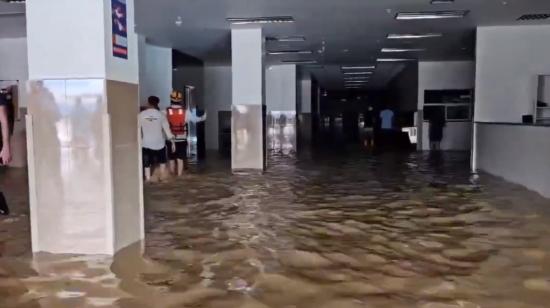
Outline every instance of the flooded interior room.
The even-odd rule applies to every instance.
[[[550,308],[550,3],[546,0],[202,0],[0,0],[0,308]]]

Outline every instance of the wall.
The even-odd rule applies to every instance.
[[[472,89],[476,86],[475,81],[476,67],[474,61],[446,61],[444,62],[419,62],[418,93],[418,109],[422,111],[424,103],[424,94],[425,90],[436,90],[459,89]]]
[[[269,67],[266,71],[266,105],[267,111],[296,111],[297,95],[297,76],[296,65],[278,65]]]
[[[134,0],[125,0],[127,7],[127,27],[128,31],[127,35],[128,51],[128,55],[127,59],[118,58],[113,56],[112,45],[112,5],[111,0],[103,0],[105,41],[106,78],[110,80],[130,83],[135,84],[139,84],[139,73],[138,44],[138,36],[135,32],[135,7]]]
[[[27,45],[26,37],[20,38],[0,39],[0,80],[17,80],[24,81],[28,79]]]
[[[441,150],[448,151],[466,151],[471,149],[472,143],[472,122],[447,122],[443,134],[444,138],[440,144]],[[429,138],[429,123],[424,121],[422,132],[422,150],[426,151],[430,149]]]
[[[208,115],[206,122],[206,148],[210,150],[218,149],[218,111],[231,111],[232,97],[232,71],[231,66],[212,66],[206,65],[204,70],[205,84],[205,90],[204,103],[205,109]]]
[[[189,56],[176,51],[173,51],[173,64],[174,70],[172,74],[172,88],[183,92],[186,85],[187,86],[192,86],[196,89],[193,90],[193,97],[194,103],[198,105],[200,109],[204,109],[205,100],[204,95],[204,82],[205,75],[203,62],[198,59]]]
[[[27,26],[29,70],[30,79],[80,78],[84,77],[91,78],[105,78],[106,73],[105,58],[105,21],[103,1],[89,0],[80,1],[68,0],[59,0],[39,1],[35,0],[27,2]],[[71,12],[71,14],[44,14],[44,12]]]
[[[548,76],[542,76],[539,78],[538,91],[538,101],[541,101],[546,103],[550,105],[550,75]]]
[[[419,78],[419,66],[417,62],[406,66],[404,70],[390,83],[390,96],[397,110],[404,112],[413,112],[417,110],[417,102],[419,87],[418,88]]]
[[[472,61],[441,61],[439,62],[419,62],[418,73],[419,71],[418,82],[418,110],[423,110],[424,106],[424,98],[425,90],[471,89],[475,88],[475,72],[476,64]],[[443,149],[450,150],[465,150],[464,146],[468,145],[467,149],[471,148],[471,141],[466,142],[466,140],[471,140],[472,125],[467,123],[458,125],[452,124],[444,130],[444,138],[441,145]],[[418,134],[422,136],[421,141],[418,145],[418,149],[427,150],[430,143],[426,144],[426,137],[429,133],[425,128],[422,115],[420,114],[417,121],[418,127]]]
[[[302,79],[298,81],[298,112],[303,113],[311,113],[312,109],[312,83],[311,76],[307,75],[309,76],[302,77]]]
[[[477,32],[477,51],[476,102],[475,121],[522,123],[522,115],[533,114],[534,103],[536,96],[537,75],[550,75],[550,25],[542,26],[478,27]]]
[[[140,57],[139,62],[140,103],[144,106],[149,96],[159,96],[161,103],[161,108],[165,108],[169,106],[170,102],[170,94],[172,90],[172,50],[168,48],[151,45],[142,37],[140,37],[139,44],[139,53]]]
[[[550,198],[550,165],[549,161],[550,155],[550,127],[545,127],[514,125],[477,124],[477,158],[478,167],[495,175],[500,176],[509,181],[526,186],[528,188],[536,191],[546,197]]]

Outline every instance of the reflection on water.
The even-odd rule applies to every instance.
[[[412,307],[430,308],[475,307],[547,307],[550,293],[550,223],[549,202],[523,189],[487,176],[481,176],[481,187],[471,186],[466,155],[454,154],[429,158],[416,153],[409,156],[392,154],[375,157],[356,154],[338,158],[322,156],[300,160],[273,157],[270,169],[263,175],[232,175],[225,164],[208,166],[178,182],[147,187],[147,225],[146,258],[139,257],[139,245],[126,249],[117,255],[113,264],[109,258],[41,255],[32,262],[25,255],[28,240],[26,216],[18,216],[0,221],[0,291],[0,307],[237,307],[254,308],[277,307],[285,308]],[[14,198],[21,208],[26,200]]]

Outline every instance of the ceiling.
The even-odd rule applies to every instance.
[[[24,14],[25,12],[25,4],[10,4],[0,1],[0,38],[11,38],[22,37],[26,36],[26,23]]]
[[[296,23],[263,25],[266,36],[278,36],[299,35],[307,37],[304,43],[268,43],[267,50],[303,49],[314,50],[314,55],[290,56],[268,56],[268,63],[278,63],[282,59],[314,59],[325,67],[311,70],[321,84],[328,88],[342,88],[343,84],[340,65],[355,65],[375,63],[376,59],[382,56],[379,49],[386,47],[426,48],[425,52],[388,54],[383,56],[413,58],[421,60],[453,60],[474,59],[475,26],[550,23],[550,20],[534,22],[519,22],[515,20],[521,15],[529,13],[550,12],[550,0],[456,0],[450,4],[431,4],[429,0],[215,0],[136,0],[137,31],[158,44],[172,47],[208,62],[225,63],[230,62],[230,26],[225,19],[230,17],[293,16]],[[459,9],[470,10],[469,14],[463,19],[416,21],[399,21],[394,18],[397,12],[409,12]],[[401,63],[387,63],[378,65],[370,87],[378,88],[383,87],[405,66]],[[445,34],[440,38],[388,41],[385,36],[389,33],[422,33],[439,32]],[[183,23],[178,27],[175,22],[179,15]],[[324,43],[324,52],[319,53]]]

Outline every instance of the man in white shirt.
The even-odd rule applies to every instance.
[[[141,132],[142,140],[143,166],[144,165],[145,178],[147,182],[151,182],[151,169],[155,164],[159,164],[161,177],[164,179],[168,177],[166,165],[167,161],[166,144],[167,139],[172,141],[172,146],[174,149],[174,137],[171,132],[166,116],[160,111],[158,106],[160,101],[158,97],[154,96],[148,97],[148,105],[146,109],[140,113],[138,119]]]

